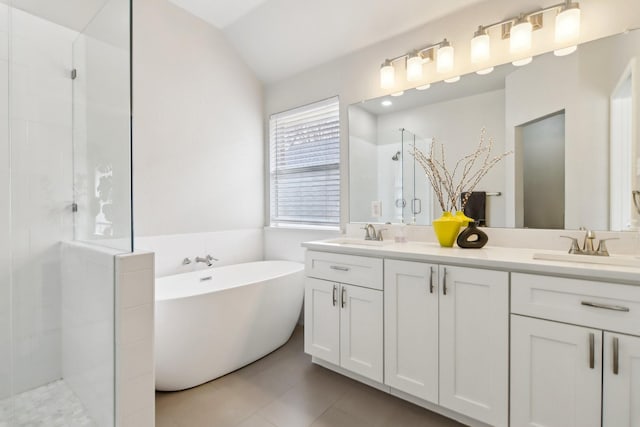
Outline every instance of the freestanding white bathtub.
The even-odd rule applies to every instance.
[[[233,265],[164,277],[156,279],[155,320],[156,390],[172,391],[190,388],[229,373],[258,359],[283,345],[290,337],[297,323],[301,309],[304,295],[303,274],[304,264],[286,261],[263,261]]]

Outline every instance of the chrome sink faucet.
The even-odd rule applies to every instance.
[[[195,261],[197,263],[204,263],[209,267],[213,266],[213,261],[219,261],[219,260],[215,258],[208,254],[207,254],[205,258],[196,256]]]
[[[571,239],[571,247],[569,251],[570,254],[605,256],[610,256],[606,245],[606,241],[611,240],[616,240],[617,238],[600,239],[596,250],[594,242],[595,243],[596,236],[595,232],[589,229],[581,228],[585,233],[583,244],[581,248],[576,238],[569,236],[559,236],[561,237]]]
[[[365,235],[365,240],[382,241],[383,241],[383,238],[382,231],[386,230],[386,228],[380,229],[380,230],[376,232],[376,230],[373,224],[371,224],[367,223],[362,229],[364,229],[366,234]]]

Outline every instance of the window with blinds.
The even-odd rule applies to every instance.
[[[270,119],[270,221],[272,226],[293,225],[303,225],[339,227],[340,221],[340,168],[339,102],[338,97],[329,99],[273,115]]]

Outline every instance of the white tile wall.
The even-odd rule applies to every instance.
[[[0,198],[11,201],[10,209],[4,202],[0,204],[4,212],[0,216],[2,227],[9,223],[5,215],[9,208],[12,215],[12,238],[0,238],[0,252],[5,256],[11,251],[11,261],[13,298],[7,300],[12,305],[13,359],[13,392],[18,393],[61,378],[61,322],[61,276],[59,242],[72,238],[72,215],[67,206],[72,197],[71,178],[71,81],[68,77],[71,61],[71,43],[76,36],[75,32],[21,11],[0,4],[0,86],[0,100],[1,157],[11,154],[11,188],[2,188]],[[0,329],[0,342],[7,342],[8,327]],[[6,23],[11,14],[12,36],[9,41]],[[9,182],[7,172],[3,170],[0,182]],[[8,97],[11,103],[11,122],[8,123]],[[7,133],[11,131],[11,151],[8,147]],[[1,310],[0,316],[7,320],[7,311]],[[1,358],[5,359],[9,356],[2,350]],[[0,380],[0,395],[5,387]]]
[[[204,264],[197,264],[193,262],[188,265],[182,265],[182,260],[187,257],[192,259],[198,256],[204,257],[207,253],[220,260],[213,265],[218,266],[263,260],[263,230],[259,228],[251,228],[216,232],[167,235],[144,237],[136,237],[135,241],[136,249],[153,251],[156,255],[155,264],[155,276],[159,277],[207,268]]]
[[[155,304],[154,281],[154,254],[150,252],[139,252],[116,256],[117,293],[116,324],[117,332],[116,339],[117,361],[117,413],[118,427],[153,427],[155,423],[155,388],[154,365],[154,308]]]

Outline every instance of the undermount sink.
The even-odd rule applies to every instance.
[[[343,245],[348,245],[371,246],[380,247],[387,245],[395,243],[393,240],[389,241],[384,241],[368,240],[353,238],[338,238],[336,239],[328,240],[324,241],[327,243]]]
[[[630,267],[640,267],[640,258],[628,256],[595,256],[589,255],[549,253],[537,253],[533,255],[533,259],[539,260],[556,261],[583,263],[605,265],[623,266]]]

